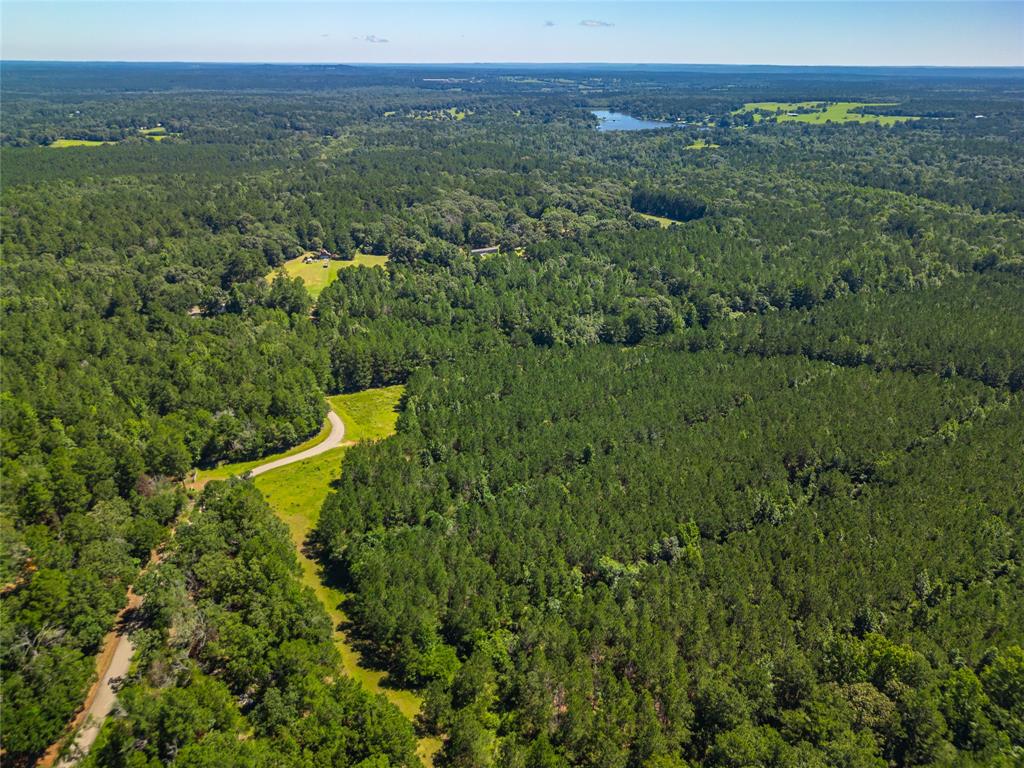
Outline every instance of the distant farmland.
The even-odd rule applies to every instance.
[[[768,102],[746,102],[742,108],[734,111],[734,115],[752,113],[755,123],[770,118],[778,122],[800,122],[819,125],[829,123],[876,123],[887,126],[902,122],[920,119],[915,116],[899,116],[874,114],[854,111],[874,107],[887,107],[898,106],[892,103],[838,102]]]
[[[86,147],[90,147],[115,144],[117,142],[109,141],[88,140],[80,139],[58,139],[46,146],[53,148]]]

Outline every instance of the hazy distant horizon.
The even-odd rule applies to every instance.
[[[0,58],[0,64],[89,65],[229,66],[320,67],[370,67],[383,68],[396,67],[445,69],[450,68],[544,68],[548,69],[629,68],[680,70],[692,69],[697,70],[734,69],[757,70],[917,70],[1024,71],[1024,65],[948,65],[906,64],[902,65],[876,64],[872,65],[763,63],[693,62],[567,61],[562,62],[520,61],[461,61],[457,62],[395,61],[391,62],[349,61],[219,61],[189,60],[55,59],[16,59]]]
[[[650,2],[646,0],[559,2],[325,2],[141,0],[133,3],[102,0],[59,0],[53,3],[10,0],[0,5],[3,23],[0,60],[18,61],[412,65],[499,64],[608,64],[861,67],[1024,67],[1024,3],[988,0],[818,1],[729,0],[692,2]]]

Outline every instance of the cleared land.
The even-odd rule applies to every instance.
[[[118,142],[93,140],[71,139],[58,139],[46,146],[53,148],[84,147],[111,145]]]
[[[346,424],[346,441],[378,440],[394,434],[398,416],[397,408],[404,391],[404,385],[395,385],[388,387],[366,390],[351,394],[337,395],[327,399],[332,408]]]
[[[720,145],[706,140],[702,138],[698,138],[684,148],[688,150],[694,150],[718,148],[720,147]]]
[[[90,147],[119,144],[119,141],[90,140],[80,139],[62,139],[55,140],[46,146],[53,148],[86,147]],[[138,131],[139,135],[144,138],[159,142],[169,137],[178,135],[167,131],[166,127],[161,126]]]
[[[140,135],[157,142],[159,142],[169,137],[179,135],[175,133],[169,133],[166,128],[162,126],[151,128],[139,131]]]
[[[385,255],[375,255],[358,253],[353,260],[331,260],[324,262],[317,259],[310,263],[304,263],[304,259],[308,253],[284,263],[283,268],[290,278],[299,277],[303,280],[310,295],[315,299],[337,276],[341,269],[355,267],[383,267],[387,264],[389,257]]]
[[[672,219],[649,214],[641,213],[638,212],[638,215],[648,220],[656,222],[663,228],[667,228],[673,224],[680,223]]]
[[[887,107],[898,106],[893,103],[837,102],[810,102],[755,102],[745,103],[743,107],[733,111],[733,115],[754,112],[754,121],[759,122],[766,116],[761,113],[767,112],[778,122],[802,122],[811,124],[842,123],[876,123],[887,126],[920,118],[913,116],[902,116],[882,115],[858,112],[852,110],[874,107]]]

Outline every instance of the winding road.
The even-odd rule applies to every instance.
[[[52,745],[37,763],[37,768],[72,768],[87,754],[97,737],[104,721],[116,703],[116,686],[129,671],[134,651],[125,617],[128,612],[141,604],[141,599],[129,589],[127,605],[118,616],[114,630],[109,633],[97,658],[97,680],[90,689],[80,711],[71,724],[71,730],[77,729],[73,744],[64,756],[57,762],[64,741],[63,737]],[[332,409],[326,415],[331,428],[326,438],[312,447],[296,454],[269,461],[250,470],[245,477],[253,477],[274,469],[314,457],[341,445],[345,434],[345,423]],[[160,557],[154,554],[146,568],[160,561]]]
[[[345,433],[344,421],[331,409],[326,415],[331,427],[331,431],[324,440],[312,447],[296,454],[270,461],[254,468],[247,473],[246,477],[254,477],[274,469],[311,458],[339,446],[343,441]]]

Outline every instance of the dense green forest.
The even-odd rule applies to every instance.
[[[0,216],[0,430],[2,754],[13,765],[30,765],[66,730],[94,676],[94,660],[131,587],[144,599],[134,618],[137,654],[116,709],[86,760],[88,766],[416,766],[414,730],[443,738],[437,766],[680,768],[687,766],[1012,766],[1024,759],[1024,80],[1017,70],[755,70],[69,65],[4,62]],[[416,723],[339,674],[329,618],[297,577],[297,559],[286,531],[246,479],[185,490],[192,469],[284,451],[320,431],[330,394],[406,382],[396,436],[352,449],[308,545],[341,586],[363,656],[427,698]],[[895,125],[753,121],[745,102],[886,102],[884,113],[918,118]],[[360,252],[389,257],[385,268],[343,268],[316,300],[281,265],[321,247],[344,259]],[[670,130],[601,132],[593,108],[679,122]],[[114,143],[61,148],[56,139]]]

